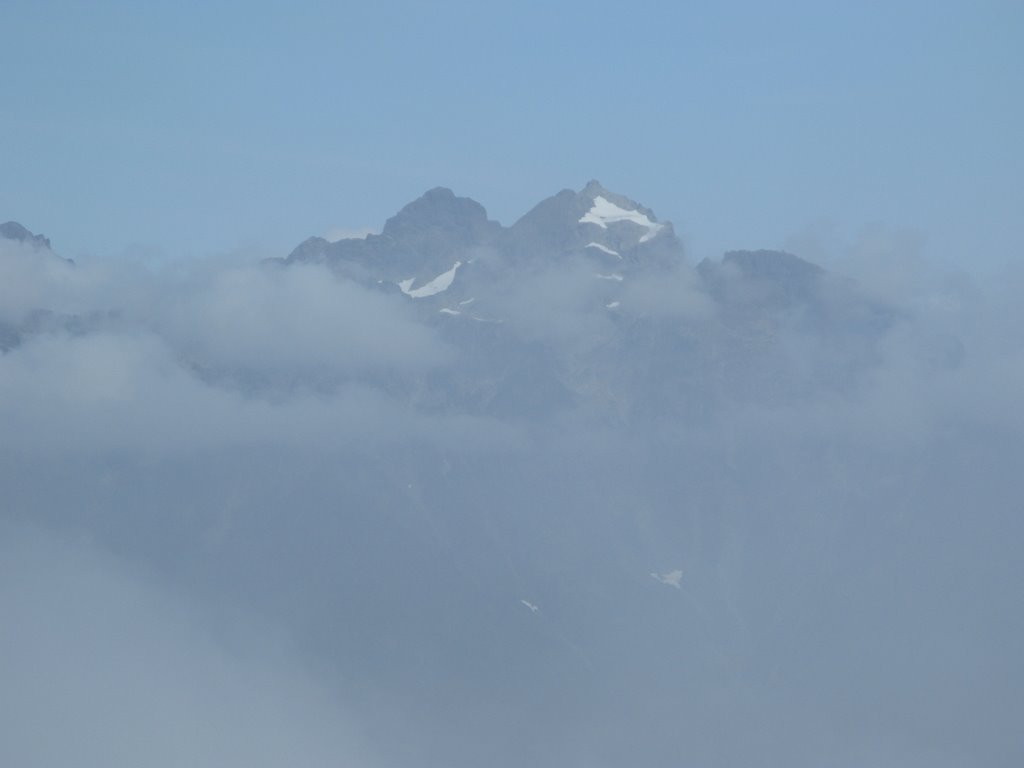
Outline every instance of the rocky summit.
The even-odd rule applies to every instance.
[[[0,239],[10,240],[29,245],[36,248],[49,250],[51,247],[49,239],[42,235],[38,235],[33,233],[19,223],[13,221],[9,221],[0,225]]]

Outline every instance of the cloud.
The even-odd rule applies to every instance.
[[[4,682],[0,703],[0,761],[7,765],[73,765],[101,768],[140,766],[277,766],[294,763],[309,766],[371,766],[352,717],[332,693],[316,683],[263,633],[250,631],[241,641],[216,636],[188,604],[93,546],[40,530],[0,523],[0,610],[5,620],[0,639],[0,675]]]
[[[1021,573],[1018,554],[1024,343],[1021,276],[1010,270],[996,283],[939,274],[912,258],[873,281],[828,280],[812,298],[735,293],[733,306],[715,301],[689,269],[602,281],[584,258],[513,270],[482,257],[484,269],[458,274],[472,309],[504,323],[440,316],[429,304],[356,286],[321,267],[269,268],[226,262],[143,268],[108,262],[54,270],[26,260],[8,266],[7,317],[19,323],[40,304],[54,312],[54,323],[24,331],[0,358],[0,481],[5,491],[0,534],[0,610],[16,629],[1,633],[0,753],[4,761],[103,764],[318,762],[327,753],[354,763],[474,765],[670,763],[682,750],[708,764],[820,764],[840,753],[851,764],[1010,763],[1016,731],[1012,703],[1022,683],[1011,663],[1024,631],[1005,611]],[[59,716],[63,741],[39,736]],[[534,621],[518,599],[542,606]]]
[[[697,321],[712,317],[715,311],[714,305],[702,287],[694,271],[685,265],[674,269],[658,273],[639,274],[626,285],[622,300],[625,307],[640,315],[671,319]]]
[[[523,270],[515,275],[507,292],[490,298],[495,316],[510,320],[524,338],[559,344],[600,340],[609,334],[611,321],[605,311],[606,296],[611,281],[596,278],[593,265],[583,260],[569,260]]]
[[[116,331],[71,335],[57,332],[36,337],[0,358],[0,411],[7,426],[0,438],[0,447],[15,452],[95,453],[114,450],[150,450],[173,453],[258,446],[312,450],[359,450],[397,440],[425,441],[439,444],[502,445],[513,439],[513,432],[487,420],[468,416],[442,419],[418,412],[408,404],[366,384],[351,384],[322,393],[301,389],[259,397],[203,380],[159,335],[143,331]]]
[[[210,368],[222,367],[302,377],[393,369],[407,371],[435,366],[451,359],[452,353],[431,331],[415,321],[398,297],[370,292],[349,281],[338,279],[323,266],[300,266],[284,269],[250,267],[221,270],[165,304],[158,322],[172,344],[197,363]]]
[[[19,247],[4,247],[3,315],[18,342],[0,358],[0,410],[7,426],[0,435],[0,449],[22,452],[97,452],[128,449],[173,452],[251,446],[274,446],[308,450],[362,450],[394,440],[494,447],[516,440],[512,430],[479,416],[454,414],[443,418],[418,410],[409,398],[409,382],[454,363],[455,351],[432,329],[418,321],[402,297],[369,291],[316,265],[285,269],[238,263],[238,259],[151,267],[113,261],[74,266]],[[48,312],[46,325],[24,325],[41,308]]]
[[[76,307],[76,299],[83,287],[82,275],[68,262],[22,242],[0,238],[0,324],[22,322],[32,312],[41,308],[69,311]]]

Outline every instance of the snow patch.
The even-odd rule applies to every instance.
[[[461,315],[461,311],[448,308],[440,308],[439,313],[456,316]]]
[[[610,280],[621,282],[623,281],[623,275],[615,273],[609,274],[605,274],[595,273],[594,277],[599,279]]]
[[[524,599],[520,599],[520,603],[530,610],[531,612],[535,613],[539,610],[538,606]]]
[[[595,248],[605,253],[616,257],[620,259],[622,258],[620,254],[616,251],[609,248],[601,244],[594,242],[590,242],[584,248]]]
[[[617,301],[613,301],[607,304],[606,303],[606,308],[611,309],[615,309],[619,307],[621,302]]]
[[[625,209],[608,200],[599,194],[594,199],[591,209],[578,222],[595,224],[603,229],[607,229],[609,224],[626,221],[637,224],[647,229],[646,233],[641,237],[639,242],[645,242],[655,237],[665,225],[653,221],[640,211]]]
[[[421,298],[431,296],[447,290],[451,285],[454,280],[457,269],[462,265],[461,261],[456,261],[451,269],[434,278],[419,288],[413,289],[412,286],[416,278],[410,278],[400,281],[398,285],[402,292],[413,298]]]

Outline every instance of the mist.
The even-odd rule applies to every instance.
[[[1018,765],[1024,756],[1020,730],[1024,620],[1020,609],[1024,433],[1024,275],[1010,270],[996,279],[941,272],[912,240],[881,236],[838,253],[802,234],[807,259],[757,254],[694,265],[684,258],[652,267],[538,249],[532,262],[509,263],[481,249],[465,251],[459,294],[438,310],[383,281],[354,279],[333,262],[286,264],[243,258],[127,268],[102,259],[65,262],[26,244],[0,240],[0,612],[0,762],[12,765],[618,766],[623,765],[915,766]]]

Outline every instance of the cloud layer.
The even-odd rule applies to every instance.
[[[0,289],[0,482],[5,490],[0,551],[0,608],[11,628],[0,634],[0,755],[11,764],[81,764],[568,765],[674,764],[905,765],[1013,764],[1022,754],[1013,704],[1024,681],[1015,662],[1024,628],[1011,607],[1024,574],[1014,546],[1022,534],[1024,343],[1020,275],[1006,274],[995,287],[909,264],[858,283],[834,275],[812,291],[750,280],[731,266],[706,277],[689,268],[636,275],[616,288],[621,308],[607,308],[607,285],[585,261],[542,261],[468,306],[497,323],[428,311],[390,286],[364,288],[321,267],[202,263],[175,269],[63,264],[3,243]]]

